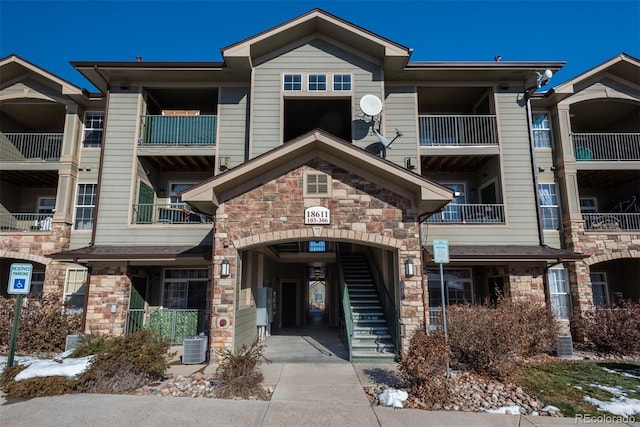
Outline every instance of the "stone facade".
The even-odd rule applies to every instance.
[[[126,314],[128,309],[131,281],[127,273],[127,266],[111,266],[100,269],[92,268],[88,290],[85,329],[86,333],[118,335],[123,335],[125,331]],[[117,308],[116,312],[112,314],[111,309],[114,304]]]
[[[215,217],[215,232],[214,283],[212,307],[211,347],[216,348],[233,347],[233,326],[222,328],[216,327],[222,317],[232,322],[235,309],[236,263],[237,250],[295,240],[336,240],[386,248],[398,252],[398,259],[403,261],[409,257],[413,259],[416,271],[421,271],[418,213],[410,200],[366,179],[323,161],[313,161],[288,172],[282,176],[258,186],[224,203],[218,210]],[[398,277],[403,284],[404,298],[401,302],[401,316],[409,338],[414,330],[424,324],[425,316],[423,289],[420,275],[410,277]],[[303,177],[305,172],[326,173],[330,178],[331,193],[329,197],[303,197]],[[331,223],[327,225],[304,225],[304,209],[312,206],[323,206],[329,208],[331,213]],[[231,275],[225,278],[220,278],[220,264],[223,258],[231,262]],[[397,269],[403,274],[404,270],[400,264]]]
[[[544,266],[519,265],[508,265],[508,282],[510,296],[515,300],[528,301],[544,303],[545,297]]]

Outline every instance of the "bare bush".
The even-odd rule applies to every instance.
[[[607,305],[600,305],[589,310],[574,312],[571,323],[573,336],[582,337],[593,345],[596,351],[622,356],[640,354],[640,301],[619,300],[615,304]]]
[[[236,355],[230,349],[224,349],[220,351],[219,364],[216,371],[216,376],[214,381],[216,386],[216,393],[218,397],[227,398],[239,397],[247,399],[253,396],[260,398],[266,398],[266,392],[262,386],[264,378],[259,366],[260,360],[263,354],[264,346],[257,341],[254,341],[251,346],[243,345],[240,351]]]
[[[20,316],[16,352],[23,354],[38,354],[59,352],[64,350],[67,335],[79,332],[81,328],[81,315],[67,312],[61,304],[61,297],[57,294],[43,294],[36,298],[32,297],[24,298]],[[0,347],[4,347],[9,345],[15,310],[16,298],[0,298]]]
[[[450,403],[451,397],[450,388],[445,375],[446,365],[450,360],[450,350],[442,334],[429,334],[422,328],[414,334],[410,341],[410,346],[407,352],[401,356],[398,367],[399,373],[412,396],[417,398],[429,406],[425,409],[433,409],[434,405],[444,406]]]

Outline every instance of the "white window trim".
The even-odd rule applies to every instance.
[[[306,83],[306,88],[308,92],[313,93],[321,93],[330,91],[329,84],[329,78],[327,74],[325,73],[317,73],[313,72],[315,73],[308,73],[306,77],[307,85]],[[324,76],[325,80],[324,82],[325,88],[323,89],[312,89],[310,88],[311,82],[311,76],[317,76],[315,77]],[[317,86],[318,82],[316,82]]]
[[[286,72],[282,73],[282,84],[281,88],[282,92],[287,93],[294,93],[303,92],[305,87],[305,77],[303,73],[295,72]],[[285,77],[288,76],[300,76],[300,89],[285,89]]]
[[[353,92],[354,81],[353,74],[351,73],[346,73],[334,72],[336,73],[331,73],[331,91],[339,93],[346,93]],[[347,90],[343,89],[335,89],[335,77],[339,75],[340,76],[349,76],[350,78],[350,89]]]
[[[533,142],[535,150],[552,150],[554,143],[553,134],[552,129],[551,116],[549,111],[544,111],[541,110],[537,111],[532,111],[532,138],[535,131],[544,131],[548,132],[549,136],[549,146],[541,147],[535,146],[535,139]],[[533,114],[544,114],[547,116],[547,120],[550,125],[546,128],[533,128]]]
[[[168,186],[168,194],[167,196],[169,201],[168,202],[172,207],[176,207],[174,205],[178,206],[187,205],[185,202],[172,202],[171,199],[174,195],[175,196],[177,197],[177,193],[173,192],[171,187],[175,185],[182,185],[193,186],[197,184],[199,182],[195,181],[169,181]]]
[[[92,150],[101,149],[105,130],[104,127],[105,111],[85,111],[83,118],[83,128],[81,144],[82,149]],[[85,146],[85,139],[86,131],[96,131],[100,130],[102,133],[100,144],[99,146]],[[92,128],[86,126],[88,120],[87,116],[92,114],[97,115],[102,115],[102,128]]]
[[[542,222],[542,208],[554,208],[556,212],[557,216],[557,221],[558,223],[556,228],[544,228],[544,222],[542,225],[544,231],[557,231],[561,228],[562,218],[560,208],[560,202],[558,192],[558,185],[554,182],[539,182],[537,192],[538,190],[538,199],[541,217],[540,219]],[[544,204],[542,198],[540,195],[540,187],[544,185],[549,185],[553,186],[555,198],[555,204]]]
[[[598,211],[598,205],[597,198],[595,197],[580,197],[579,200],[580,213],[597,213]],[[593,201],[593,211],[587,210],[589,211],[586,211],[582,210],[583,207],[581,203],[584,200],[588,200]]]
[[[79,207],[87,207],[92,206],[94,210],[93,221],[94,222],[96,221],[95,208],[96,207],[95,203],[92,205],[78,205],[78,191],[80,185],[96,185],[96,191],[95,196],[97,202],[97,192],[98,194],[97,182],[77,182],[74,196],[73,219],[73,232],[91,232],[93,227],[89,229],[76,229],[77,209]]]
[[[548,272],[549,287],[549,291],[551,303],[551,308],[556,318],[563,320],[569,320],[571,313],[572,309],[570,291],[569,287],[569,283],[566,270],[563,268],[551,268]],[[563,317],[558,311],[557,307],[554,307],[553,300],[554,302],[554,296],[563,296],[566,298],[567,308],[567,316]],[[562,271],[563,281],[564,279],[565,288],[563,292],[553,292],[553,288],[557,286],[552,286],[552,279],[555,284],[555,277],[551,272]]]
[[[79,272],[83,271],[85,274],[84,282],[79,289],[82,289],[82,286],[86,286],[86,283],[88,279],[88,268],[68,268],[65,273],[65,277],[63,293],[63,301],[66,303],[69,298],[74,295],[83,295],[83,303],[81,308],[77,309],[68,309],[68,311],[77,313],[85,309],[84,304],[84,298],[86,294],[86,288],[81,294],[77,292],[69,292],[68,288],[70,277],[71,272]]]
[[[187,287],[186,289],[184,305],[186,306],[188,301],[189,289],[189,281],[203,281],[209,283],[211,279],[209,269],[205,268],[195,267],[191,268],[186,267],[180,268],[166,268],[162,270],[161,301],[161,307],[165,308],[165,294],[166,290],[165,287],[167,280],[175,282],[186,282]],[[207,270],[207,278],[174,278],[166,279],[166,271],[174,271],[177,270]],[[178,308],[181,309],[186,309],[184,308]]]

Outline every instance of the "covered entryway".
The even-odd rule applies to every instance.
[[[443,207],[453,198],[452,191],[325,132],[313,131],[182,192],[182,199],[192,207],[214,217],[214,246],[211,346],[215,348],[232,348],[237,351],[267,329],[274,338],[278,332],[306,329],[315,326],[337,330],[344,338],[350,361],[393,357],[406,344],[412,332],[426,323],[421,276],[405,272],[404,264],[411,261],[419,272],[421,268],[420,221],[430,213]]]

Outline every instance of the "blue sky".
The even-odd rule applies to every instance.
[[[551,84],[556,85],[599,64],[621,52],[640,58],[640,0],[607,1],[586,0],[490,1],[475,0],[463,1],[424,0],[418,1],[347,0],[337,1],[251,1],[247,0],[205,1],[114,1],[86,0],[64,1],[0,0],[0,57],[14,53],[83,88],[96,90],[69,65],[69,61],[134,61],[139,54],[146,61],[221,61],[220,49],[318,7],[382,36],[413,49],[412,61],[492,61],[495,55],[501,55],[503,61],[567,61],[567,65],[553,78]]]

